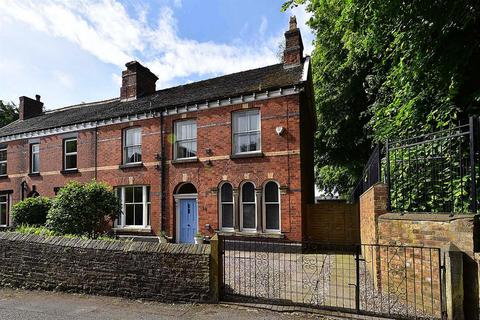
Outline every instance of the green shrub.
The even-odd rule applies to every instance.
[[[20,225],[13,231],[18,233],[27,234],[31,234],[44,236],[48,237],[56,235],[54,231],[50,230],[43,226],[42,226],[41,226]]]
[[[99,183],[95,181],[82,185],[77,182],[73,181],[60,189],[47,216],[47,228],[59,234],[67,234],[85,236],[92,238],[96,238],[103,233],[108,223],[118,217],[121,212],[121,208],[118,200],[111,187],[104,183]]]
[[[47,214],[52,205],[51,199],[44,197],[34,197],[32,198],[28,198],[15,204],[12,209],[12,215],[14,223],[18,225],[26,224],[35,226],[44,225],[46,221]]]

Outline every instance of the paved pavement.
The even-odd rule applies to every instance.
[[[149,320],[184,319],[213,320],[217,319],[240,320],[248,319],[277,320],[290,319],[294,320],[307,319],[328,319],[318,315],[299,313],[281,313],[265,310],[227,305],[187,304],[168,304],[153,302],[134,301],[120,298],[71,294],[37,291],[31,291],[4,289],[0,289],[0,320],[7,320],[61,320],[65,319],[72,320],[95,320],[99,319],[106,320]]]

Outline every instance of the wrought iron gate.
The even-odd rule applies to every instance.
[[[220,238],[223,254],[223,279],[222,296],[225,301],[256,303],[297,307],[320,308],[402,319],[443,319],[446,315],[444,301],[443,261],[441,251],[437,248],[379,245],[359,245],[355,246],[329,245],[317,243],[229,236]]]

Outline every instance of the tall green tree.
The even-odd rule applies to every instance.
[[[290,0],[284,4],[283,9],[300,4],[305,4],[312,17],[308,23],[316,35],[312,60],[319,127],[316,138],[317,148],[316,152],[317,184],[327,191],[337,191],[344,194],[352,188],[358,177],[374,143],[393,138],[436,130],[465,119],[469,115],[480,114],[480,2],[475,0],[412,0]]]
[[[5,102],[1,100],[0,101],[0,127],[2,127],[18,119],[18,108],[12,103]]]

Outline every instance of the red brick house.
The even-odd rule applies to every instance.
[[[69,180],[85,182],[95,179],[106,182],[114,187],[122,204],[124,214],[115,222],[114,229],[117,233],[153,236],[163,231],[176,242],[191,242],[196,231],[208,236],[215,232],[244,233],[302,239],[303,220],[306,204],[314,202],[313,167],[313,135],[316,128],[309,57],[303,57],[303,44],[296,20],[292,18],[289,30],[285,33],[286,43],[283,63],[156,91],[155,84],[157,77],[135,60],[126,64],[127,69],[122,72],[122,85],[119,98],[77,105],[45,112],[39,95],[35,99],[20,97],[20,119],[0,129],[0,225],[6,226],[12,223],[9,213],[13,203],[32,195],[52,196]]]

